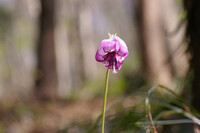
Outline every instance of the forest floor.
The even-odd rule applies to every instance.
[[[90,126],[97,119],[101,112],[103,99],[101,98],[95,98],[97,99],[85,100],[78,100],[64,101],[44,102],[33,100],[5,100],[0,103],[0,133],[6,133],[4,132],[13,133],[55,133],[66,128],[68,133],[79,133],[79,125],[89,124]],[[136,99],[132,97],[128,97],[118,103],[110,109],[106,114],[109,115],[115,114],[118,109],[128,107],[135,103]],[[115,100],[109,99],[108,98],[108,105]]]

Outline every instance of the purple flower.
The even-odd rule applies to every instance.
[[[117,73],[116,70],[116,69],[119,70],[121,69],[121,66],[125,60],[128,55],[128,49],[125,42],[117,36],[115,35],[110,35],[109,33],[110,38],[108,39],[103,40],[96,53],[96,55],[95,57],[98,62],[102,62],[104,65],[110,69],[113,69],[113,73]]]

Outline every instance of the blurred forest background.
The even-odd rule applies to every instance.
[[[177,99],[172,98],[162,89],[158,89],[157,95],[164,95],[163,99],[172,104],[177,106],[199,118],[200,104],[200,33],[200,2],[195,0],[95,0],[0,0],[0,115],[0,133],[75,133],[100,132],[99,127],[99,120],[97,119],[101,112],[106,69],[103,64],[96,62],[95,57],[96,51],[102,40],[108,38],[107,33],[116,34],[126,42],[129,49],[129,56],[117,74],[111,74],[109,86],[108,99],[108,107],[106,128],[107,132],[116,133],[129,133],[135,132],[142,133],[152,128],[147,128],[134,124],[140,121],[147,121],[145,113],[144,101],[148,91],[152,86],[160,84],[169,88],[174,92],[183,97],[188,103],[188,105],[177,105]],[[174,132],[189,133],[199,130],[197,124],[186,124],[167,126],[164,125],[157,127],[159,132],[168,133]],[[162,119],[183,118],[185,116],[165,114]],[[167,109],[162,107],[155,107],[153,113],[153,117],[161,111]],[[193,131],[193,125],[196,127]]]

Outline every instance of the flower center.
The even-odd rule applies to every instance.
[[[115,52],[111,52],[111,54],[110,52],[108,56],[109,66],[112,67],[113,71],[113,73],[117,73],[116,70],[115,66],[117,63],[116,56],[115,58],[116,54]]]

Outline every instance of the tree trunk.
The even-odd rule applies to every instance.
[[[188,49],[191,55],[190,65],[190,69],[193,74],[192,85],[192,92],[193,98],[192,103],[195,108],[199,111],[200,111],[200,73],[200,7],[200,1],[198,0],[185,0],[185,8],[187,9],[188,13],[188,20],[187,31],[187,35],[189,38],[189,47]]]
[[[57,97],[57,83],[56,64],[55,50],[54,33],[54,20],[55,0],[41,0],[41,5],[40,24],[40,30],[37,53],[38,55],[38,74],[39,75],[36,81],[36,87],[37,85],[36,94],[39,98],[46,99],[53,99]]]
[[[81,41],[80,27],[79,20],[80,8],[83,1],[77,0],[73,0],[67,4],[67,9],[69,12],[67,13],[68,17],[67,29],[69,34],[68,33],[69,43],[70,64],[70,68],[72,85],[72,89],[74,90],[80,88],[82,88],[84,79],[85,79],[84,64],[84,59],[83,61],[84,55],[83,57],[83,52],[81,49],[82,42]]]
[[[143,65],[146,76],[148,80],[152,83],[157,83],[165,85],[169,85],[171,81],[171,75],[169,65],[167,62],[167,54],[165,42],[164,37],[164,32],[162,20],[162,10],[161,5],[162,5],[160,0],[142,0],[141,3],[141,48],[143,59]]]

